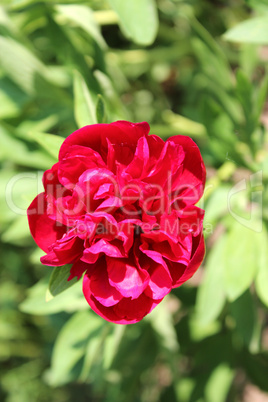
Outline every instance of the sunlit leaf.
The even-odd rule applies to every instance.
[[[39,133],[33,132],[31,136],[34,140],[40,144],[47,152],[57,160],[60,147],[62,144],[64,140],[62,137],[50,134],[44,133]]]
[[[93,124],[97,123],[95,108],[94,102],[85,82],[83,78],[80,73],[76,71],[74,75],[74,109],[76,122],[79,128],[89,124]]]
[[[158,19],[157,14],[156,5],[154,0],[109,0],[112,7],[119,17],[120,25],[123,31],[127,37],[131,39],[135,42],[142,45],[150,45],[154,41],[157,34],[158,26]]]
[[[197,296],[197,318],[200,324],[207,325],[218,317],[221,312],[225,302],[226,296],[223,282],[225,266],[226,235],[224,235],[218,241],[211,250],[206,262],[204,270],[204,277],[198,289]]]
[[[239,297],[251,284],[256,274],[257,270],[258,262],[256,258],[258,247],[258,233],[257,233],[238,222],[234,222],[230,232],[228,235],[226,244],[224,261],[225,265],[224,272],[224,285],[226,293],[230,301],[232,301]]]
[[[229,30],[223,35],[223,38],[228,41],[249,43],[264,44],[262,45],[268,44],[268,14],[264,14],[266,15],[249,19],[240,23]]]
[[[217,402],[224,402],[227,400],[227,396],[234,376],[234,371],[230,367],[223,363],[216,367],[212,373],[206,385],[205,391],[206,401],[209,402],[215,402],[217,399]]]
[[[53,314],[64,311],[69,312],[73,312],[82,309],[88,308],[88,305],[83,295],[82,290],[81,282],[77,282],[76,284],[71,287],[67,289],[56,297],[49,301],[46,301],[46,294],[49,280],[49,276],[40,281],[31,288],[30,288],[28,292],[28,297],[20,304],[20,308],[24,313],[43,315]]]
[[[267,252],[268,239],[267,232],[265,228],[264,227],[262,233],[259,234],[259,251],[258,255],[259,263],[259,267],[255,282],[256,290],[257,293],[261,301],[268,307],[268,250]]]
[[[93,340],[98,338],[105,322],[96,315],[87,310],[79,312],[72,316],[63,327],[56,341],[53,351],[51,367],[48,378],[51,385],[58,386],[67,383],[73,379],[73,375],[72,370],[77,363],[84,357],[88,346]]]
[[[85,5],[56,5],[55,8],[61,17],[64,17],[71,21],[83,29],[103,48],[105,47],[105,43],[103,38],[101,35],[99,28],[96,23],[93,13],[89,7]]]

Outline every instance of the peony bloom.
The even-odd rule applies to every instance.
[[[47,254],[40,259],[44,265],[59,266],[72,263],[69,279],[83,276],[83,293],[88,303],[95,312],[107,320],[115,323],[126,324],[138,322],[153,309],[172,289],[181,285],[193,275],[201,263],[204,256],[203,221],[204,211],[195,205],[202,195],[205,181],[205,167],[197,145],[187,136],[173,136],[165,142],[156,135],[149,135],[149,125],[145,122],[136,124],[124,121],[118,121],[111,124],[98,124],[84,127],[74,132],[63,142],[59,154],[59,160],[51,169],[46,171],[43,177],[44,191],[35,198],[28,209],[28,216],[31,233],[38,246]]]

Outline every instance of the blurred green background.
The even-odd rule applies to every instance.
[[[222,402],[227,401],[268,402],[268,242],[267,232],[268,210],[268,122],[267,83],[268,39],[268,0],[150,0],[70,1],[2,0],[0,10],[0,251],[0,400],[8,402],[136,401],[149,402]],[[202,267],[190,281],[174,291],[143,321],[135,325],[121,326],[105,322],[89,309],[83,297],[80,282],[53,298],[46,293],[52,269],[41,265],[39,259],[42,254],[36,247],[29,233],[25,211],[34,196],[41,191],[42,172],[55,162],[62,139],[79,127],[96,122],[111,122],[119,119],[150,122],[152,132],[165,138],[177,134],[188,134],[198,143],[206,164],[208,179],[204,196],[199,205],[206,210],[204,229],[208,251]]]

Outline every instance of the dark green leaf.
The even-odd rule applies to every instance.
[[[73,278],[72,280],[68,281],[68,279],[70,275],[70,270],[71,266],[69,265],[64,265],[66,266],[59,267],[55,267],[51,275],[49,283],[47,297],[46,296],[47,301],[56,296],[73,285],[77,282],[77,278]]]
[[[96,112],[97,122],[100,123],[104,123],[106,122],[106,118],[105,107],[104,101],[101,95],[98,95],[96,107]]]

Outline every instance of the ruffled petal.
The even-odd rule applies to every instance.
[[[95,264],[93,272],[87,271],[84,277],[83,282],[83,292],[86,299],[89,300],[91,295],[100,303],[104,306],[107,307],[113,306],[119,302],[123,297],[115,288],[110,285],[108,278],[105,260],[101,259]]]
[[[51,266],[60,266],[73,263],[82,256],[83,250],[83,241],[79,237],[72,235],[67,234],[61,239],[56,241],[50,248],[48,254],[44,256],[40,259],[43,264]]]
[[[149,275],[146,271],[136,267],[131,261],[125,260],[111,259],[107,259],[107,270],[109,279],[109,283],[119,291],[122,296],[126,297],[130,297],[131,299],[135,299],[139,297],[147,286],[149,279]]]
[[[122,144],[122,137],[125,144],[136,144],[140,137],[148,134],[150,128],[147,122],[139,123],[132,123],[125,121],[118,121],[110,124],[96,124],[83,127],[79,129],[66,138],[61,147],[59,153],[59,160],[62,160],[69,151],[69,148],[73,145],[78,145],[87,147],[92,149],[105,157],[105,163],[107,156],[108,148],[106,139],[108,139],[111,144]]]
[[[50,246],[58,240],[62,238],[67,229],[65,225],[59,223],[54,220],[50,219],[47,213],[47,204],[46,197],[45,193],[40,193],[33,201],[30,205],[27,211],[28,220],[31,233],[34,239],[37,244],[43,251],[48,252]]]
[[[155,300],[159,300],[164,298],[170,291],[172,287],[172,279],[170,274],[167,268],[162,265],[158,265],[154,264],[156,265],[150,269],[150,278],[149,283],[147,289],[145,289],[145,294],[150,297],[151,297]]]
[[[176,144],[181,145],[185,153],[182,172],[176,181],[173,180],[173,191],[176,193],[173,196],[174,200],[178,199],[176,207],[174,208],[178,209],[184,206],[189,205],[193,205],[197,203],[203,194],[206,176],[206,171],[205,166],[198,147],[194,141],[189,137],[180,135],[168,138],[167,142],[172,142]]]
[[[200,235],[194,238],[193,239],[192,255],[189,263],[183,274],[177,283],[177,287],[183,283],[192,277],[197,270],[201,264],[204,258],[205,252],[205,244],[203,234],[201,233]]]

